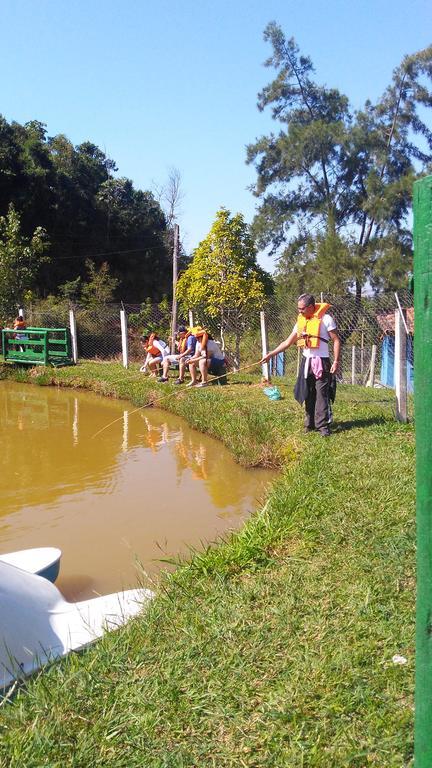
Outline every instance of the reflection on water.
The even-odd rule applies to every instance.
[[[0,431],[2,446],[0,462],[0,550],[5,552],[35,546],[59,546],[63,552],[59,586],[67,597],[76,598],[112,591],[135,584],[137,560],[152,575],[160,568],[161,562],[209,541],[235,526],[257,506],[274,474],[264,470],[246,470],[238,466],[223,446],[205,435],[192,431],[180,418],[147,407],[134,414],[127,403],[100,398],[94,394],[0,382]],[[95,433],[114,420],[113,424],[96,437]]]

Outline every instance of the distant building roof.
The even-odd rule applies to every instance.
[[[394,334],[395,330],[395,316],[394,311],[387,314],[380,314],[376,316],[377,321],[380,327],[384,333],[390,333]],[[414,308],[410,307],[405,310],[405,317],[407,326],[410,334],[414,334]]]

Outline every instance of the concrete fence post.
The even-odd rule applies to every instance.
[[[367,387],[374,387],[375,377],[376,358],[377,354],[377,345],[372,345],[370,365],[369,374],[366,384]]]
[[[401,422],[406,423],[407,419],[407,368],[406,347],[407,343],[404,319],[398,308],[395,312],[395,345],[394,368],[394,374],[396,401],[396,419]]]
[[[260,323],[261,335],[262,357],[263,357],[267,354],[268,350],[268,341],[266,324],[266,320],[264,311],[260,311]],[[266,381],[270,380],[269,370],[269,366],[268,362],[262,364],[262,373],[263,377]]]
[[[123,308],[120,312],[121,330],[122,350],[122,354],[123,366],[128,369],[128,346],[127,323],[127,318],[126,313]]]
[[[69,324],[71,337],[72,349],[72,353],[74,364],[77,364],[78,358],[77,335],[77,330],[75,312],[72,307],[69,311]]]

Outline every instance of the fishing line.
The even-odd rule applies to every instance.
[[[184,394],[187,389],[196,389],[196,387],[187,387],[185,388],[176,390],[162,397],[141,406],[131,411],[128,411],[128,415],[132,415],[142,410],[147,407],[156,407],[161,402],[171,397],[181,395],[179,394]],[[236,371],[225,373],[217,377],[213,377],[211,381],[212,383],[228,375],[233,376],[258,365],[262,362],[259,360],[241,368]],[[93,439],[114,424],[123,420],[123,415],[98,430],[92,437]]]
[[[126,374],[125,372],[122,376],[117,377],[108,381],[107,384],[115,384],[122,381],[128,381],[132,379],[142,377],[140,378],[145,378],[145,374],[139,370],[135,371],[132,371]],[[148,376],[147,378],[153,378],[157,379],[157,377],[152,377]]]

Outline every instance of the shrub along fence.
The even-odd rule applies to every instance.
[[[364,297],[358,302],[354,296],[322,294],[316,299],[332,304],[330,312],[335,318],[342,341],[341,367],[339,377],[342,382],[365,386],[396,387],[398,417],[405,421],[407,392],[413,391],[413,296],[410,290]],[[171,307],[167,300],[155,305],[148,299],[142,304],[109,304],[100,306],[96,309],[79,305],[69,306],[64,301],[51,308],[42,302],[23,308],[27,324],[37,327],[54,327],[69,326],[75,343],[76,357],[80,359],[120,359],[124,365],[141,360],[144,356],[140,338],[144,331],[155,331],[168,343],[171,325]],[[229,365],[235,369],[244,367],[260,359],[264,350],[272,349],[291,333],[296,319],[296,297],[280,295],[269,299],[260,311],[243,315],[237,310],[226,310],[216,319],[193,312],[179,313],[178,324],[192,325],[199,324],[207,328],[224,349]],[[296,376],[300,356],[294,348],[274,358],[263,372],[265,376],[289,375]]]

